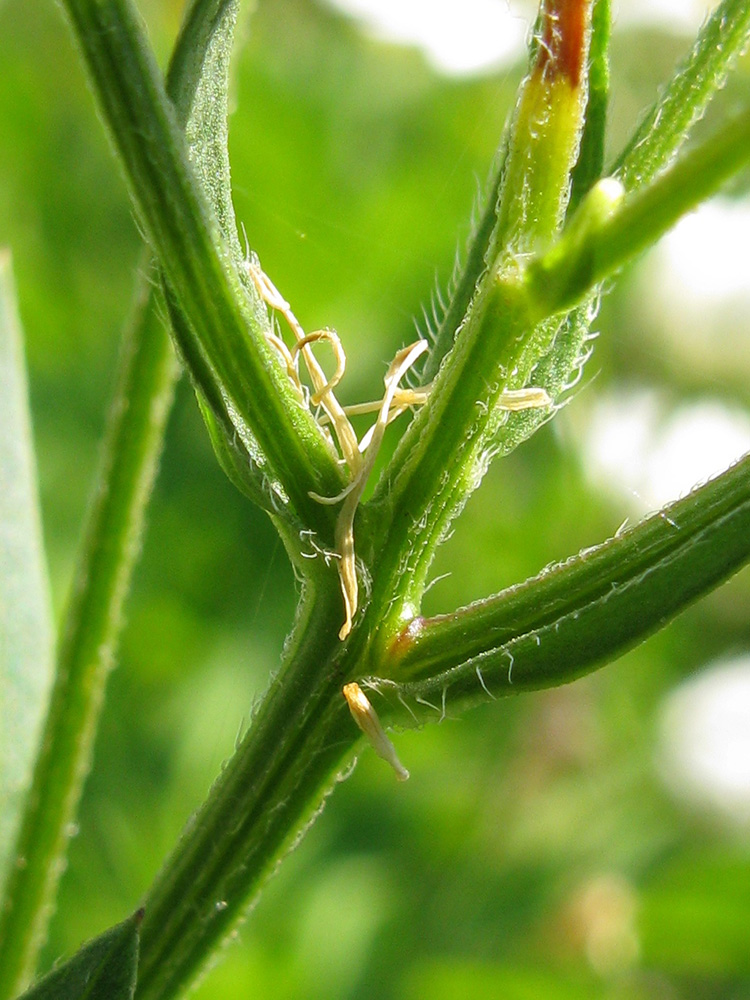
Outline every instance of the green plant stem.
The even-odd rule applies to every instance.
[[[430,402],[418,413],[398,448],[410,449],[395,465],[398,471],[384,489],[382,479],[372,505],[364,512],[359,535],[362,551],[366,552],[367,539],[371,539],[373,567],[372,627],[396,632],[417,611],[431,556],[451,519],[481,475],[485,437],[496,414],[495,404],[508,373],[516,366],[519,346],[531,327],[525,296],[516,288],[508,288],[509,294],[488,276],[484,280],[475,301],[480,306],[471,314],[452,352],[450,364],[443,367]],[[393,603],[384,619],[381,614],[395,593],[401,595],[402,604]],[[495,396],[486,402],[488,386],[495,390]],[[387,516],[386,528],[379,519],[383,514]],[[375,514],[372,524],[367,518]]]
[[[485,459],[486,438],[496,418],[490,404],[503,387],[493,379],[516,361],[512,341],[534,329],[525,290],[517,275],[504,273],[500,283],[488,279],[480,290],[481,304],[463,346],[457,347],[454,375],[444,377],[434,403],[434,424],[426,414],[411,435],[411,446],[427,425],[435,451],[405,452],[409,461],[393,467],[373,506],[362,515],[363,539],[371,550],[367,561],[374,574],[370,608],[346,645],[334,639],[341,620],[340,594],[334,574],[316,565],[296,635],[288,650],[281,675],[274,682],[248,734],[150,892],[143,931],[142,976],[138,995],[144,1000],[164,1000],[185,986],[213,946],[229,931],[282,852],[309,817],[340,763],[350,756],[358,736],[339,691],[343,682],[362,673],[369,626],[376,627],[396,594],[396,619],[404,612],[404,582],[412,569],[423,572],[425,551],[436,544],[445,523],[469,493]],[[452,458],[453,441],[441,445],[442,432],[453,424],[457,434],[476,434],[459,457],[464,464],[445,482],[442,477]],[[455,675],[454,689],[460,704],[483,694],[474,663]],[[551,675],[552,656],[540,684],[551,684],[576,674],[569,661],[561,660],[560,674]],[[633,603],[652,577],[647,568],[622,591]],[[429,697],[446,690],[446,677],[420,679],[418,691]],[[192,318],[195,304],[167,271],[169,283],[186,314]],[[421,517],[436,485],[443,508],[424,524]],[[497,662],[484,664],[498,675],[508,674],[507,655],[497,648]],[[129,166],[133,187],[148,189],[149,177]],[[383,540],[379,528],[387,529],[387,550],[375,557],[371,553]],[[556,650],[551,619],[542,648]],[[414,534],[421,554],[411,563],[408,555]],[[583,662],[587,649],[568,643]],[[699,547],[710,536],[708,530],[692,542]],[[414,490],[423,507],[410,508]],[[368,665],[385,663],[373,653]],[[526,677],[519,654],[520,683]],[[420,473],[428,473],[429,482],[419,483]],[[207,350],[201,335],[196,349]],[[166,256],[181,245],[166,246]],[[68,0],[69,7],[90,7]],[[557,620],[569,620],[558,608]],[[419,598],[419,585],[414,585],[413,596]],[[209,369],[215,361],[205,353]],[[101,76],[113,70],[106,64]],[[485,382],[492,372],[491,389]],[[151,207],[147,196],[141,206]],[[723,548],[708,546],[709,553]]]
[[[415,420],[412,441],[419,440],[426,428],[437,449],[419,453],[420,469],[394,462],[393,473],[358,522],[357,535],[373,578],[368,604],[347,645],[330,642],[341,621],[338,588],[323,581],[316,596],[308,594],[309,608],[282,672],[266,698],[236,757],[231,761],[148,896],[143,941],[142,977],[138,994],[141,1000],[165,1000],[187,985],[212,948],[230,930],[284,848],[309,817],[333,773],[350,754],[358,736],[339,693],[342,683],[370,668],[387,677],[399,660],[387,661],[381,646],[369,647],[369,637],[390,614],[393,625],[408,608],[408,595],[418,599],[421,584],[411,572],[425,567],[424,550],[435,544],[445,522],[439,510],[431,523],[423,522],[411,500],[428,502],[436,487],[447,519],[470,491],[476,462],[482,463],[483,430],[453,464],[453,442],[446,446],[440,436],[447,427],[475,430],[475,420],[486,418],[486,428],[495,418],[477,408],[477,399],[487,399],[486,371],[511,365],[514,339],[532,329],[525,291],[514,275],[504,275],[502,283],[487,281],[478,293],[486,298],[462,344],[458,346],[432,404]],[[485,697],[473,664],[454,685],[458,699]],[[428,677],[418,681],[438,704],[447,682],[443,675],[434,684]],[[558,683],[575,674],[563,660],[565,671],[554,677],[551,668],[541,685]],[[639,617],[630,621],[638,639]],[[564,593],[569,583],[560,577],[559,589]],[[507,671],[507,656],[496,669]]]
[[[482,477],[495,447],[494,437],[505,416],[497,407],[503,390],[526,387],[532,367],[548,349],[555,328],[535,322],[517,279],[520,261],[540,244],[549,245],[561,226],[568,200],[570,173],[576,160],[585,107],[590,1],[562,4],[557,0],[545,0],[540,19],[541,38],[531,72],[521,88],[509,135],[497,220],[488,251],[488,267],[480,281],[450,355],[437,376],[429,400],[406,431],[367,508],[361,515],[360,552],[375,577],[369,627],[386,637],[417,610],[430,561],[448,525]]]
[[[437,619],[416,619],[390,647],[369,692],[383,719],[408,724],[442,716],[447,696],[453,713],[485,699],[570,682],[636,643],[741,566],[750,557],[750,457],[725,474],[630,531],[486,602]],[[188,984],[214,947],[230,931],[279,858],[309,820],[333,776],[352,754],[359,737],[340,694],[343,681],[361,674],[361,644],[340,645],[334,638],[340,618],[338,590],[332,575],[323,572],[306,596],[303,614],[283,668],[234,758],[224,770],[146,899],[138,1000],[168,1000]]]
[[[586,216],[587,204],[600,193],[595,188],[581,206],[579,213],[554,247],[543,257],[529,264],[526,274],[529,295],[541,317],[572,307],[597,285],[615,273],[628,261],[654,243],[684,215],[718,190],[724,182],[750,161],[750,107],[731,118],[721,130],[690,150],[646,187],[628,196],[608,213],[592,212],[590,225]]]
[[[595,0],[592,12],[592,27],[589,59],[588,90],[585,125],[581,139],[581,146],[577,162],[571,176],[571,192],[567,215],[571,214],[588,191],[602,175],[610,84],[609,63],[609,50],[611,34],[611,0]]]
[[[137,1000],[166,1000],[184,988],[249,905],[252,894],[258,892],[282,852],[290,847],[315,814],[318,804],[335,780],[335,775],[360,737],[340,690],[351,669],[352,650],[336,639],[341,617],[341,597],[336,573],[316,564],[315,575],[308,580],[298,624],[286,650],[285,661],[239,747],[215,783],[208,798],[192,821],[145,900],[145,916],[141,937],[141,959]]]
[[[16,862],[8,881],[0,929],[0,998],[6,1000],[18,993],[33,972],[52,909],[55,889],[64,865],[63,857],[89,762],[104,689],[122,622],[122,610],[139,544],[145,510],[158,463],[177,370],[174,353],[146,285],[127,337],[105,445],[102,468],[57,656],[56,676],[39,756],[16,849]]]
[[[448,688],[452,712],[479,700],[568,683],[637,644],[699,597],[736,572],[750,557],[750,455],[715,479],[624,533],[497,595],[451,614],[413,621],[389,650],[388,675],[402,681],[394,689],[411,707],[418,698],[440,701]],[[423,718],[425,713],[415,705],[415,712]]]
[[[684,143],[711,100],[724,85],[728,73],[747,46],[750,35],[750,4],[745,0],[723,0],[713,11],[702,27],[690,54],[672,77],[651,107],[647,110],[626,146],[609,169],[609,173],[616,174],[628,192],[645,186],[661,171]]]
[[[662,89],[625,149],[610,169],[629,191],[636,191],[664,169],[689,138],[693,127],[705,111],[711,99],[723,85],[729,71],[747,44],[750,33],[750,6],[743,0],[723,0],[704,23],[689,56]],[[596,172],[597,136],[604,124],[603,119],[606,104],[607,68],[606,61],[608,0],[600,0],[594,7],[593,15],[588,108],[580,158],[573,175],[568,218],[587,192]],[[597,312],[601,289],[597,287],[565,319],[555,336],[547,354],[537,365],[533,373],[534,383],[545,388],[554,399],[578,378],[590,352],[587,342],[588,332]],[[528,411],[510,414],[497,443],[497,455],[505,455],[529,437],[549,417],[545,411]]]
[[[299,519],[331,536],[335,517],[331,508],[315,502],[308,494],[335,495],[345,485],[335,455],[310,412],[302,404],[266,335],[270,328],[265,307],[243,286],[235,261],[190,166],[187,145],[165,91],[141,23],[130,0],[65,0],[102,112],[123,163],[138,216],[174,296],[190,323],[194,352],[203,359],[202,371],[209,374],[213,384],[205,390],[206,399],[222,396],[240,439],[250,429]]]
[[[498,250],[498,246],[508,234],[503,232],[502,212],[507,213],[509,200],[503,191],[514,186],[512,178],[507,178],[509,147],[513,138],[513,128],[503,135],[482,210],[469,242],[465,263],[456,277],[447,308],[438,328],[422,373],[422,380],[426,383],[435,377],[443,360],[453,345],[457,332],[466,316],[477,286]],[[592,10],[591,49],[586,117],[579,160],[573,173],[572,198],[579,199],[601,172],[608,87],[608,50],[610,27],[610,0],[595,0]],[[541,183],[538,187],[556,191],[551,212],[531,203],[523,210],[528,218],[536,218],[548,230],[550,214],[554,219],[561,208],[559,181]],[[546,160],[554,170],[562,170],[567,190],[566,155],[556,155],[549,147],[542,156],[531,141],[529,159],[536,164]],[[529,169],[529,163],[519,164],[511,161],[511,169],[518,175]],[[531,71],[538,61],[539,53],[537,46],[532,52]],[[584,10],[586,5],[572,4],[569,9]],[[545,14],[541,13],[539,27],[543,30]],[[515,147],[520,145],[516,136]]]

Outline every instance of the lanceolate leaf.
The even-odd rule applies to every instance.
[[[73,957],[56,967],[22,995],[18,1000],[132,1000],[136,983],[138,960],[139,928],[143,915],[139,911],[127,920],[111,928],[96,938],[84,944]]]
[[[25,795],[28,788],[52,674],[53,629],[41,528],[34,453],[29,415],[21,330],[17,312],[9,251],[0,249],[0,887],[4,881]]]
[[[397,692],[424,716],[424,701],[440,703],[445,695],[451,705],[464,706],[486,698],[565,683],[593,669],[636,644],[742,567],[750,557],[750,456],[726,472],[635,527],[526,582],[455,613],[426,620],[415,619],[390,651],[389,662],[381,664],[383,673],[397,681]]]
[[[611,168],[629,191],[646,185],[659,171],[663,169],[689,136],[695,124],[703,115],[710,101],[724,85],[728,73],[747,45],[750,34],[750,5],[744,0],[724,0],[713,11],[704,24],[690,53],[641,120],[628,143]]]
[[[190,351],[183,350],[189,363],[198,357],[195,372],[212,383],[205,393],[209,404],[218,397],[242,441],[248,432],[257,440],[283,490],[284,500],[305,523],[331,535],[335,517],[331,509],[318,503],[309,494],[336,495],[344,484],[333,450],[309,410],[303,405],[268,339],[269,321],[256,296],[249,295],[230,247],[189,161],[189,149],[164,89],[161,77],[132,0],[66,0],[65,6],[71,18],[104,117],[122,161],[139,218],[173,294],[189,321]]]
[[[239,6],[239,0],[196,0],[188,14],[182,32],[182,40],[170,69],[170,95],[175,103],[179,121],[184,124],[190,161],[234,259],[239,261],[243,254],[238,238],[232,198],[227,126],[230,60]],[[267,460],[249,427],[232,418],[225,395],[218,391],[204,356],[196,347],[189,319],[167,286],[165,292],[174,337],[185,359],[194,384],[200,408],[219,463],[235,485],[258,505],[282,517],[290,513],[283,501],[283,490],[269,469]],[[199,81],[194,93],[188,93],[184,85],[173,94],[182,78]],[[264,322],[264,313],[254,298],[249,299],[259,310],[256,319],[260,327]],[[207,16],[208,8],[213,8],[212,16]]]

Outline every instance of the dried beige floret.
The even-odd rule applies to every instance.
[[[343,693],[353,717],[358,726],[366,736],[377,755],[389,763],[396,773],[397,779],[402,781],[409,779],[409,772],[403,766],[398,757],[393,744],[385,732],[375,710],[357,682],[353,682],[343,686]]]
[[[298,358],[302,354],[313,388],[310,402],[323,408],[320,424],[331,426],[349,475],[349,484],[333,498],[311,493],[312,498],[323,504],[342,504],[335,528],[335,540],[337,563],[345,610],[345,619],[338,636],[343,640],[349,635],[358,605],[358,586],[354,532],[355,514],[376,460],[386,427],[404,411],[426,403],[432,390],[432,383],[416,388],[401,387],[399,383],[418,358],[429,348],[426,340],[420,340],[396,353],[384,379],[385,391],[381,400],[342,407],[333,392],[345,374],[346,354],[338,336],[332,329],[306,334],[286,301],[253,256],[246,263],[247,272],[258,293],[270,308],[281,315],[296,340],[291,350],[276,333],[268,333],[268,339],[281,356],[291,381],[303,396],[303,391],[297,368]],[[505,391],[499,396],[498,407],[512,411],[551,406],[552,401],[544,388],[530,387]],[[334,352],[337,367],[332,377],[327,378],[312,350],[313,344],[327,342]],[[348,416],[377,412],[374,423],[359,441]]]

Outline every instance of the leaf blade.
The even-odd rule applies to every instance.
[[[131,1000],[136,986],[139,948],[139,929],[143,913],[139,911],[131,917],[83,945],[75,955],[52,970],[20,996],[18,1000]]]
[[[639,642],[742,567],[750,558],[750,455],[729,470],[636,527],[517,586],[452,614],[412,624],[410,635],[394,647],[399,660],[390,671],[393,678],[424,678],[398,685],[402,696],[428,699],[452,685],[458,702],[465,707],[479,699],[564,684],[612,659]]]
[[[189,162],[188,149],[139,18],[131,0],[66,0],[65,5],[73,26],[102,112],[124,167],[135,209],[172,291],[190,321],[187,331],[196,354],[203,360],[199,373],[213,380],[207,398],[221,397],[240,437],[250,428],[296,515],[328,536],[332,535],[334,515],[309,494],[334,495],[344,486],[343,477],[333,450],[313,416],[300,399],[267,338],[271,322],[259,297],[248,293],[231,252]]]

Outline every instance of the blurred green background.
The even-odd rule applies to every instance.
[[[414,1000],[477,996],[515,998],[750,998],[750,804],[722,808],[708,783],[679,791],[663,776],[679,749],[665,737],[665,710],[676,686],[750,650],[749,573],[745,571],[647,643],[597,674],[566,688],[491,704],[461,719],[395,737],[413,778],[404,786],[368,751],[275,879],[197,997],[291,1000]],[[414,339],[414,322],[435,286],[445,287],[524,66],[462,79],[441,76],[418,51],[375,40],[329,8],[304,0],[260,0],[238,58],[231,146],[237,212],[261,261],[307,328],[334,326],[349,352],[346,401],[375,397],[394,349]],[[227,755],[273,670],[295,607],[295,583],[273,529],[228,483],[216,465],[189,388],[183,381],[178,394],[122,644],[47,953],[47,962],[131,912]],[[3,0],[0,11],[0,243],[12,247],[26,336],[46,536],[57,614],[62,613],[112,384],[120,328],[129,306],[140,242],[121,178],[95,112],[67,27],[54,3]],[[510,458],[495,465],[440,555],[427,610],[446,610],[501,588],[614,532],[640,501],[598,476],[587,443],[607,418],[603,406],[627,393],[647,393],[660,425],[704,399],[741,421],[747,411],[750,368],[750,292],[720,311],[711,300],[691,333],[677,316],[681,295],[668,300],[657,253],[639,263],[603,305],[593,360],[565,412]],[[628,28],[615,32],[611,144],[614,152],[689,42],[676,31]],[[142,2],[159,57],[166,58],[182,12],[176,0]],[[711,112],[716,117],[749,89],[747,60]]]

